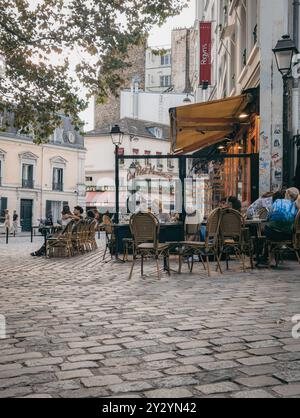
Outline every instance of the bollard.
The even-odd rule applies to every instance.
[[[8,244],[9,229],[7,226],[6,231],[6,244]]]

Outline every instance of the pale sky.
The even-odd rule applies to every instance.
[[[191,0],[186,2],[189,3],[189,7],[183,10],[181,14],[173,18],[168,19],[165,24],[161,27],[154,27],[152,31],[150,32],[148,44],[153,47],[158,47],[160,46],[165,47],[171,45],[171,35],[172,29],[185,27],[189,27],[193,26],[195,19],[195,0]],[[81,118],[87,123],[84,130],[87,131],[92,130],[94,127],[93,123],[94,119],[94,106],[92,102],[91,102],[87,110],[81,114]]]

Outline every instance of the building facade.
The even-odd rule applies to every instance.
[[[199,22],[211,22],[212,27],[211,60],[211,84],[204,91],[199,84],[199,77],[194,80],[193,87],[197,102],[219,99],[236,96],[249,89],[254,89],[258,92],[259,110],[259,132],[258,145],[260,161],[259,165],[260,193],[281,188],[283,181],[283,84],[281,75],[277,69],[273,53],[273,49],[282,35],[289,33],[293,39],[293,2],[284,0],[197,0],[195,29],[198,33],[196,53],[197,59],[196,73],[200,72],[200,43]],[[294,126],[299,118],[299,104],[294,105]],[[290,140],[293,142],[292,129],[295,133],[296,127],[289,126]],[[295,95],[297,101],[298,90]]]
[[[76,205],[85,206],[85,186],[84,181],[85,151],[83,137],[76,132],[67,118],[62,117],[62,124],[58,127],[48,143],[38,145],[33,142],[32,138],[19,134],[12,129],[8,132],[0,132],[0,174],[1,222],[3,222],[5,208],[9,210],[11,217],[14,210],[17,212],[22,230],[30,230],[31,226],[38,224],[38,219],[47,218],[51,213],[54,223],[61,219],[61,212],[63,205],[68,205],[72,208]]]
[[[145,63],[145,92],[161,92],[165,91],[172,86],[171,71],[172,66],[171,53],[171,49],[166,49],[159,53],[157,49],[153,48],[147,48],[146,52]]]
[[[120,115],[121,119],[126,118],[138,119],[144,121],[150,121],[155,123],[169,125],[169,110],[170,108],[183,105],[186,95],[185,93],[165,92],[166,93],[150,92],[145,92],[139,89],[135,90],[123,90],[121,93],[121,111]]]
[[[102,105],[97,102],[97,98],[95,98],[94,127],[97,129],[101,128],[107,124],[111,124],[120,119],[120,94],[121,90],[130,88],[137,83],[140,89],[144,89],[145,81],[145,45],[140,45],[138,46],[133,46],[129,49],[127,61],[128,65],[126,69],[122,69],[121,74],[124,81],[122,86],[119,91],[117,96],[110,94]]]
[[[123,142],[119,149],[120,191],[120,208],[122,213],[126,212],[126,201],[128,192],[130,168],[132,163],[135,162],[139,168],[140,176],[146,181],[155,178],[162,179],[166,177],[165,173],[169,173],[169,177],[176,173],[176,168],[173,164],[173,159],[160,160],[159,157],[163,155],[168,155],[170,151],[169,138],[169,126],[135,119],[125,118],[119,121],[119,125],[124,133]],[[86,202],[86,207],[96,207],[103,212],[107,210],[114,211],[115,207],[115,149],[110,136],[110,125],[98,130],[91,131],[85,134],[85,144],[87,151],[87,155],[85,168],[86,184],[87,191]],[[148,160],[138,158],[150,155],[154,156],[157,155],[157,159]],[[137,158],[131,159],[122,159],[122,155],[133,156]]]

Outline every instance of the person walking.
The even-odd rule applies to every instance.
[[[18,219],[19,217],[16,211],[17,210],[14,210],[13,215],[13,233],[15,237],[18,231]]]
[[[10,220],[10,216],[9,211],[7,208],[5,211],[5,217],[4,226],[6,230],[7,228],[9,233],[10,233],[11,227]]]

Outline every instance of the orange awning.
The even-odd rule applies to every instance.
[[[252,100],[252,95],[247,94],[228,98],[221,100],[212,101],[184,106],[170,109],[171,135],[171,148],[172,152],[177,154],[182,153],[189,153],[194,151],[203,149],[220,142],[230,134],[236,131],[241,122],[239,115],[245,110],[247,106]]]

